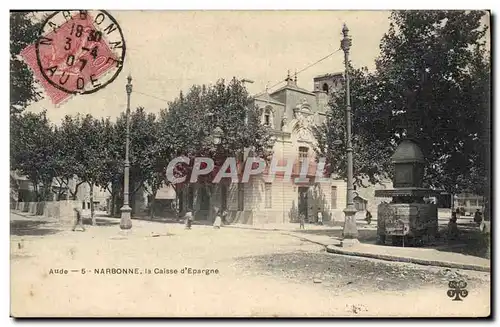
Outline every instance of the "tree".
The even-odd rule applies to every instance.
[[[152,218],[154,214],[154,199],[158,190],[163,184],[166,169],[169,157],[168,152],[166,148],[168,145],[165,140],[160,140],[160,135],[159,124],[154,113],[146,113],[145,108],[139,107],[136,111],[131,113],[130,122],[131,123],[130,132],[131,143],[130,152],[131,170],[130,168],[131,186],[130,194],[133,198],[138,190],[142,189],[151,194],[152,200],[150,214]]]
[[[86,183],[89,185],[92,224],[95,225],[93,190],[101,178],[101,175],[105,168],[107,140],[104,138],[106,134],[101,120],[95,119],[92,115],[88,114],[84,117],[76,116],[76,137],[74,140],[75,151],[74,155],[75,161],[74,172],[78,178],[80,183]]]
[[[56,156],[57,150],[57,146],[54,129],[49,122],[46,116],[46,111],[37,114],[28,112],[17,115],[11,116],[11,146],[10,153],[12,170],[17,170],[28,177],[28,179],[32,182],[37,202],[48,200],[52,190],[52,184],[54,177],[58,175],[58,165]]]
[[[103,139],[105,140],[105,144],[103,156],[102,169],[97,180],[97,185],[109,191],[111,195],[111,215],[114,216],[118,214],[119,204],[118,200],[123,191],[123,177],[124,165],[125,145],[124,141],[125,137],[125,126],[123,120],[123,126],[119,126],[118,123],[112,123],[109,117],[100,121],[103,128]]]
[[[354,184],[358,186],[365,186],[364,181],[374,184],[379,183],[391,175],[391,163],[390,158],[398,141],[394,120],[391,114],[384,111],[384,107],[377,103],[380,92],[380,87],[375,77],[365,69],[355,69],[350,65],[350,86],[352,97],[351,103],[352,109],[352,120],[353,134],[352,138],[354,170],[353,169]],[[346,126],[345,113],[345,88],[339,92],[332,95],[329,102],[329,114],[325,123],[314,128],[313,131],[318,141],[316,150],[322,157],[326,158],[326,167],[328,174],[333,173],[343,180],[347,178],[346,144],[345,135]]]
[[[36,101],[41,98],[41,93],[36,90],[35,82],[32,71],[28,67],[20,58],[20,52],[27,46],[34,43],[37,39],[39,30],[41,26],[41,22],[35,19],[34,14],[30,12],[10,12],[10,103],[10,110],[11,114],[19,113],[23,111],[26,106],[32,101]]]
[[[60,159],[59,174],[56,178],[60,185],[66,185],[69,194],[72,200],[76,200],[79,187],[85,182],[78,179],[77,173],[82,170],[82,163],[78,160],[82,146],[81,127],[81,117],[79,116],[74,117],[66,115],[62,121],[58,131],[57,146]],[[74,190],[72,183],[70,183],[71,179],[75,181]]]
[[[150,218],[153,219],[155,214],[155,201],[158,190],[163,186],[172,185],[167,181],[166,169],[170,161],[175,158],[175,152],[170,138],[171,134],[166,132],[169,127],[167,123],[168,112],[165,110],[161,110],[160,115],[157,121],[153,123],[151,134],[153,138],[151,143],[148,147],[147,157],[149,158],[148,163],[147,175],[145,180],[146,184],[146,189],[151,196],[150,209]]]
[[[253,105],[243,84],[238,80],[234,78],[228,85],[224,80],[220,80],[214,85],[208,86],[193,86],[185,97],[181,92],[179,98],[169,104],[168,115],[163,126],[168,129],[163,131],[171,142],[173,155],[189,157],[192,163],[177,171],[178,175],[185,175],[187,184],[191,176],[195,157],[208,157],[214,159],[214,170],[209,174],[197,177],[196,182],[206,190],[212,207],[210,216],[213,212],[213,205],[212,196],[218,192],[219,184],[213,184],[212,182],[226,158],[236,156],[241,160],[246,149],[251,149],[254,155],[264,158],[269,158],[274,141],[269,128],[260,123],[261,111]],[[214,141],[214,130],[218,126],[223,132],[219,146]]]
[[[352,106],[354,118],[353,126],[355,157],[355,173],[357,177],[367,175],[375,180],[385,172],[390,172],[389,159],[400,139],[408,134],[412,124],[409,115],[411,95],[419,120],[416,124],[415,135],[427,161],[424,181],[427,186],[455,193],[472,188],[481,193],[484,189],[484,179],[487,175],[485,166],[489,137],[489,129],[485,128],[489,123],[489,65],[484,39],[487,28],[480,23],[484,12],[474,11],[394,11],[391,15],[390,28],[381,41],[381,52],[376,62],[376,70],[372,74],[362,70],[352,70]],[[331,143],[339,135],[334,122],[330,121],[321,131],[325,134],[321,142],[324,149],[327,144],[329,158],[338,158],[342,150],[333,150]],[[339,118],[338,108],[345,108],[345,101],[341,94],[332,98],[331,116]],[[343,176],[345,169],[331,160],[332,170]]]

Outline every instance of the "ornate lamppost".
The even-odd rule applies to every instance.
[[[345,69],[346,101],[346,141],[347,163],[347,187],[346,208],[344,209],[345,219],[343,233],[342,246],[351,246],[360,242],[357,240],[358,234],[356,224],[355,215],[357,211],[355,208],[353,198],[354,198],[353,171],[353,153],[351,129],[351,116],[350,93],[349,64],[349,52],[352,41],[348,34],[349,31],[345,23],[342,30],[343,38],[341,41],[341,47],[344,52]]]
[[[132,92],[132,77],[129,75],[127,78],[128,82],[126,86],[127,98],[126,121],[126,145],[124,165],[124,192],[123,190],[124,201],[123,205],[121,209],[121,213],[120,228],[123,230],[128,230],[132,228],[131,213],[131,208],[129,205],[129,169],[130,165],[129,158],[130,136],[130,96]]]

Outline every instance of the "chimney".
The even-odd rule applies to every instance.
[[[290,74],[290,70],[288,70],[287,77],[285,80],[287,82],[287,86],[296,86],[296,75],[295,77],[295,81],[291,78]]]

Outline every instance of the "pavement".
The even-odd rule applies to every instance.
[[[342,232],[343,226],[337,225],[326,225],[320,226],[312,224],[306,224],[306,230],[299,230],[298,224],[287,223],[287,224],[248,225],[240,224],[235,224],[224,226],[226,228],[233,228],[280,232],[294,236],[304,240],[324,246],[327,252],[337,254],[377,259],[381,260],[411,263],[432,266],[489,272],[491,268],[491,260],[476,256],[453,252],[453,248],[458,249],[468,245],[464,243],[458,243],[451,245],[441,245],[429,247],[405,247],[370,244],[370,241],[366,242],[361,242],[348,247],[342,247],[340,233],[336,233],[337,237],[330,236],[332,231]],[[377,220],[374,221],[368,226],[364,220],[357,220],[358,232],[370,232],[374,234],[377,228]],[[473,218],[463,217],[457,221],[462,226],[469,224],[473,222]],[[448,223],[448,219],[439,219],[439,225],[443,226]]]
[[[185,230],[182,223],[167,223],[133,220],[132,230],[127,233],[120,232],[119,219],[98,217],[96,227],[86,224],[87,232],[72,232],[70,227],[39,217],[24,217],[11,212],[10,251],[11,315],[15,317],[377,317],[483,317],[490,314],[490,273],[419,265],[326,253],[325,247],[300,237],[307,236],[312,240],[314,236],[296,232],[276,232],[231,228],[216,229],[205,225],[194,225],[192,230]],[[461,301],[453,301],[448,294],[450,280],[466,280],[468,295]],[[113,273],[113,269],[127,269],[127,273]],[[317,234],[316,239],[320,242],[325,235]],[[322,233],[322,230],[310,230],[309,233]]]
[[[251,225],[239,224],[224,225],[223,228],[272,232],[277,232],[323,246],[328,253],[390,261],[411,263],[422,265],[489,272],[491,268],[491,260],[477,256],[453,252],[453,248],[459,248],[467,245],[460,243],[452,245],[444,245],[428,247],[404,247],[370,244],[371,240],[347,247],[341,247],[341,233],[343,226],[338,222],[324,225],[306,224],[306,230],[299,230],[297,223]],[[165,223],[178,225],[182,228],[182,221],[156,221],[140,220],[141,224],[135,225],[132,232],[121,232],[108,236],[112,239],[117,239],[131,237],[155,237],[162,236],[161,232],[155,232],[145,226]],[[370,225],[360,218],[357,222],[359,233],[374,235],[377,227],[377,220],[373,220]],[[118,224],[120,219],[107,217],[100,215],[97,219],[97,225],[110,224]],[[46,218],[17,212],[15,214],[34,220],[46,220]],[[463,225],[472,222],[472,218],[462,217],[458,223]],[[447,225],[447,219],[439,219],[440,226]],[[205,222],[194,222],[205,226]]]

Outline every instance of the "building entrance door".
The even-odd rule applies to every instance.
[[[308,195],[309,187],[299,187],[298,190],[298,211],[299,215],[304,213],[304,216],[307,222],[308,212]]]

